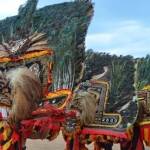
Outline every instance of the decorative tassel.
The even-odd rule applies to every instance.
[[[73,149],[74,150],[81,150],[80,147],[79,141],[79,137],[78,133],[75,133],[74,136]]]
[[[102,148],[100,144],[96,142],[94,142],[94,150],[102,150]]]

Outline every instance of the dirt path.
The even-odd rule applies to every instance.
[[[57,137],[58,138],[50,142],[47,140],[27,140],[27,150],[64,150],[65,146],[65,144],[61,135],[60,135]]]
[[[65,148],[65,143],[61,135],[61,133],[55,140],[50,142],[47,140],[27,140],[27,150],[64,150]],[[89,150],[93,150],[93,146],[92,144],[88,146]],[[116,150],[120,150],[117,148],[119,146],[116,146],[112,149]]]
[[[47,140],[27,140],[27,150],[64,150],[65,148],[65,142],[64,142],[62,137],[60,133],[60,135],[55,140],[50,142]],[[117,144],[113,146],[113,150],[119,150],[119,144],[118,146]],[[92,144],[88,146],[89,150],[93,150],[93,146]],[[150,148],[146,148],[145,150],[150,150]]]

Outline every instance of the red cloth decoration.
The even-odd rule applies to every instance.
[[[111,130],[101,129],[97,129],[87,128],[83,128],[82,132],[80,133],[84,134],[97,135],[105,135],[112,136],[125,139],[128,139],[128,134],[125,132],[120,132]]]

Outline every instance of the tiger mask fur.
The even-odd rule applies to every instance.
[[[96,93],[94,92],[88,91],[84,91],[80,90],[76,92],[75,91],[73,98],[73,99],[70,105],[70,109],[72,109],[76,110],[79,114],[79,116],[80,122],[82,126],[87,125],[94,122],[95,118],[96,110],[98,99],[98,97]]]
[[[16,123],[24,119],[32,118],[31,117],[31,115],[32,111],[36,109],[38,101],[41,99],[42,95],[42,87],[40,82],[37,76],[31,71],[27,68],[25,67],[21,67],[19,68],[13,69],[7,72],[6,77],[8,79],[10,88],[11,89],[10,98],[12,102],[12,106],[9,114],[9,118],[11,122]]]

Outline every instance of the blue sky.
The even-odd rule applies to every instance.
[[[87,42],[86,42],[88,47],[92,47],[94,50],[107,52],[111,53],[127,55],[128,54],[134,55],[135,57],[139,57],[144,56],[149,53],[150,53],[150,19],[149,21],[150,11],[149,7],[150,5],[150,0],[95,0],[95,15],[91,24],[88,36],[87,37]]]
[[[94,4],[95,13],[92,21],[90,25],[86,39],[86,50],[91,48],[96,51],[107,52],[112,54],[125,55],[129,54],[136,57],[140,57],[144,56],[150,52],[150,19],[149,21],[150,11],[149,7],[150,5],[150,0],[92,0]],[[17,14],[17,10],[20,4],[22,4],[27,0],[0,0],[0,19],[13,15]],[[46,5],[65,2],[74,0],[39,0],[38,8]]]

